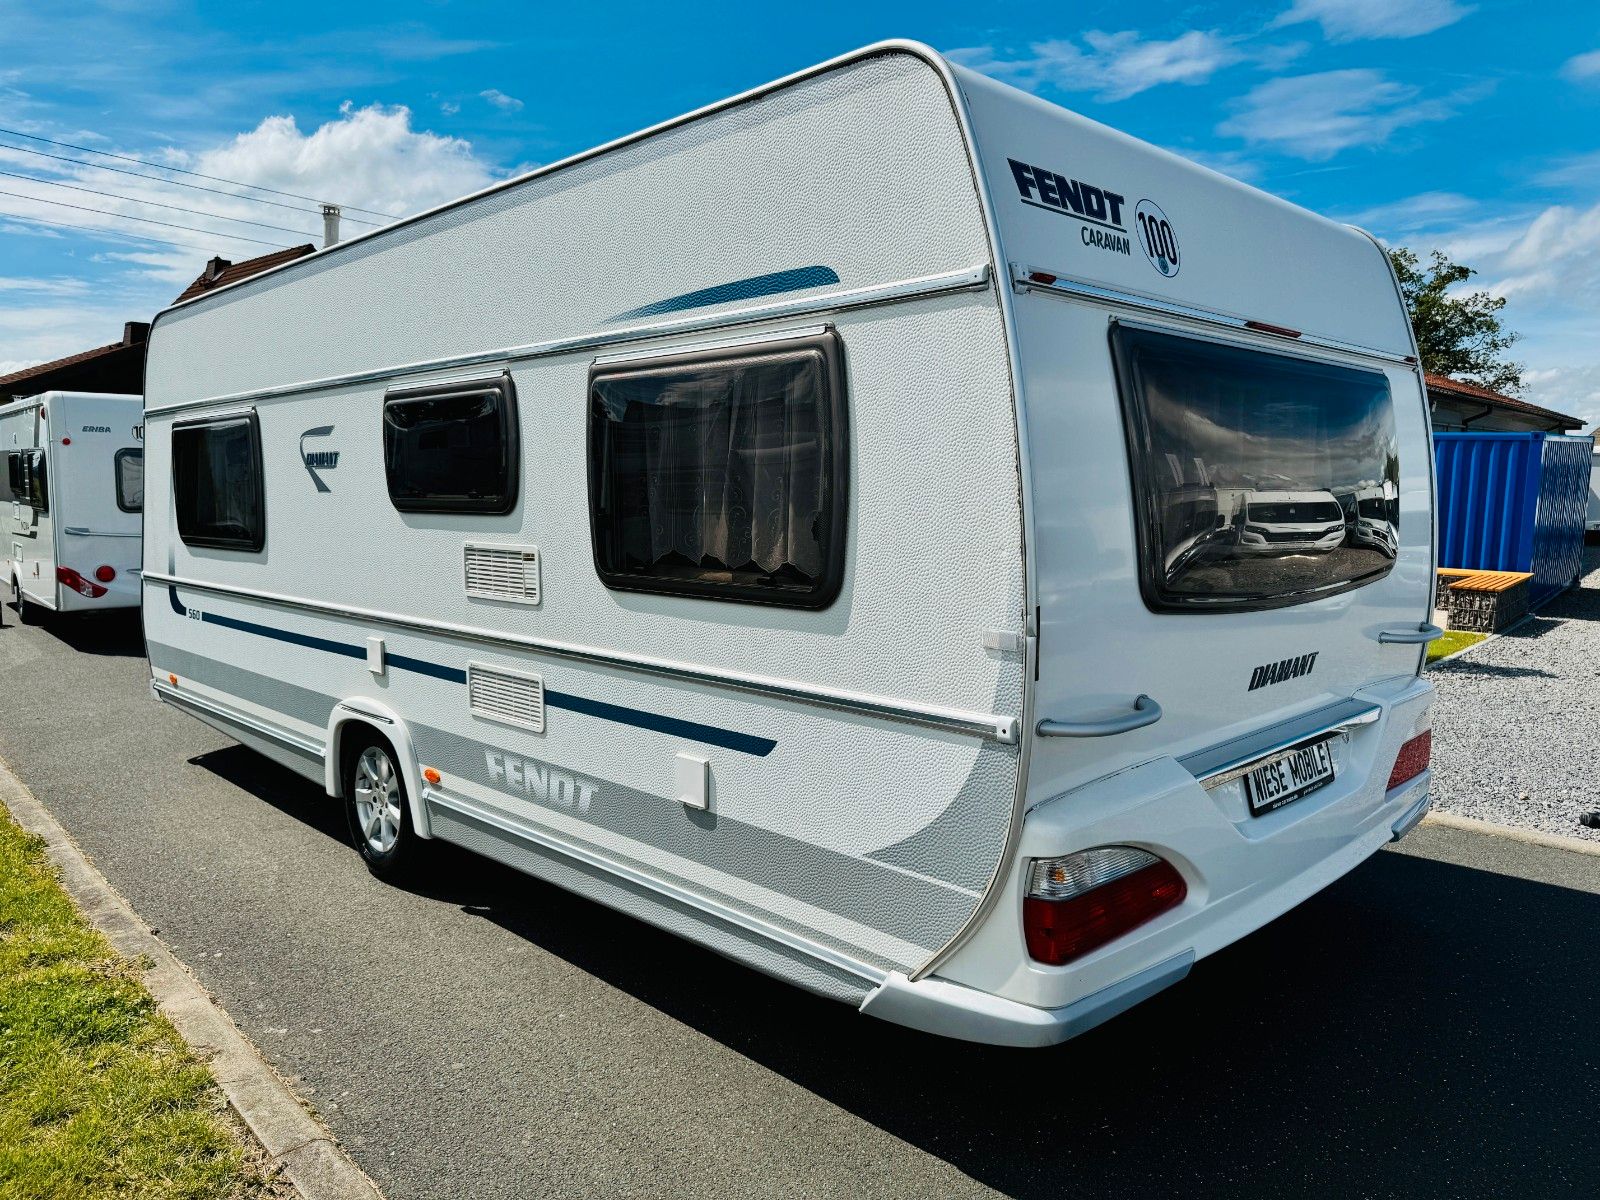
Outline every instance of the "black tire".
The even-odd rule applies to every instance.
[[[387,741],[373,734],[355,739],[345,757],[343,787],[347,819],[353,843],[372,874],[393,884],[416,877],[425,856],[426,842],[414,832],[408,794],[398,757]]]
[[[19,586],[16,590],[16,608],[20,625],[37,626],[42,622],[43,610],[39,605],[28,600]]]

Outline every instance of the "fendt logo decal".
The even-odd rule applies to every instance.
[[[320,451],[308,451],[306,447],[307,439],[330,436],[335,430],[333,425],[307,429],[302,435],[300,441],[300,451],[303,463],[312,479],[319,494],[332,491],[317,472],[331,470],[337,467],[340,454],[338,450]]]
[[[1259,666],[1254,669],[1247,690],[1252,691],[1260,688],[1307,675],[1312,671],[1319,652],[1312,652],[1306,654]]]
[[[509,792],[520,793],[540,803],[587,813],[599,786],[594,781],[567,773],[537,760],[522,758],[502,751],[486,750],[485,755],[489,777],[494,784]]]
[[[1123,221],[1124,195],[1014,159],[1008,159],[1022,203],[1083,221],[1080,236],[1084,245],[1126,255],[1131,255],[1131,241]]]

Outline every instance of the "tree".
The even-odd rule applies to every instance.
[[[1449,291],[1476,274],[1475,270],[1451,261],[1442,251],[1432,251],[1430,264],[1424,269],[1415,253],[1403,247],[1389,251],[1416,337],[1424,370],[1509,395],[1515,395],[1522,389],[1522,365],[1503,357],[1519,335],[1504,328],[1499,314],[1507,301],[1484,290],[1453,296]]]

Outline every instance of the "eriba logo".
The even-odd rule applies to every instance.
[[[540,803],[587,813],[598,788],[594,781],[570,774],[536,760],[526,759],[500,751],[488,750],[485,754],[487,768],[491,781],[507,791],[523,794]]]
[[[1084,245],[1125,255],[1131,255],[1131,242],[1123,222],[1124,195],[1014,159],[1008,159],[1022,203],[1083,221],[1079,236]]]
[[[1251,691],[1287,680],[1304,676],[1311,672],[1320,651],[1306,654],[1259,666],[1254,669],[1247,690]]]
[[[306,444],[308,439],[331,436],[335,427],[330,425],[308,429],[302,435],[300,441],[300,449],[302,460],[319,493],[327,493],[332,491],[317,472],[337,468],[340,452],[336,450],[308,450]]]
[[[108,433],[112,432],[111,426],[106,425],[86,425],[82,427],[82,433]]]

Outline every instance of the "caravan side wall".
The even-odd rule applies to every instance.
[[[178,704],[321,780],[351,710],[384,714],[385,728],[442,776],[420,814],[440,834],[615,904],[829,994],[857,999],[888,971],[915,969],[958,932],[991,881],[1012,827],[1018,780],[1024,620],[1018,461],[1007,339],[985,221],[959,120],[940,76],[919,58],[893,52],[856,62],[480,197],[161,315],[151,336],[147,383],[149,478],[145,614],[153,676]],[[849,445],[844,574],[839,597],[821,611],[607,589],[596,574],[587,483],[589,376],[596,363],[811,336],[827,325],[842,347]],[[520,429],[519,497],[508,516],[400,513],[387,494],[381,414],[386,391],[426,382],[479,379],[506,371],[516,388]],[[191,547],[176,534],[170,448],[175,423],[250,411],[258,422],[267,508],[260,552]],[[536,605],[468,597],[461,582],[467,542],[538,549],[541,592]],[[465,673],[478,665],[539,674],[544,692],[542,733],[474,714]],[[680,804],[674,774],[681,757],[709,762],[709,812]],[[369,639],[381,639],[385,666],[369,671]]]

